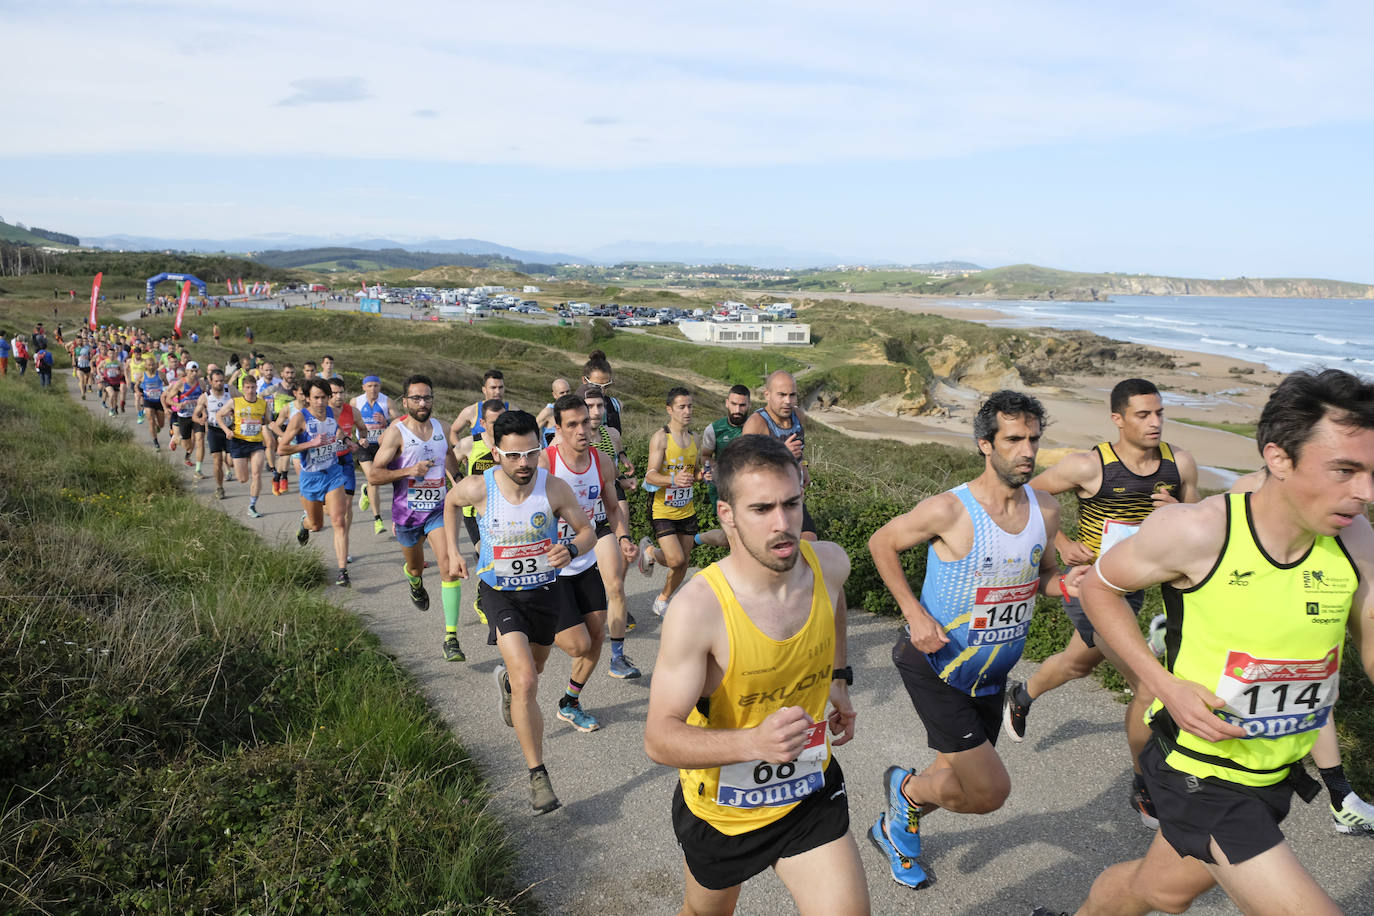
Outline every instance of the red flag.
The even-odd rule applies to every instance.
[[[368,294],[368,290],[365,281],[360,281],[362,285],[362,294],[365,298]]]
[[[97,330],[97,305],[99,297],[99,292],[103,276],[103,272],[98,272],[94,279],[92,288],[91,299],[91,308],[88,322],[90,330]]]
[[[225,280],[228,292],[230,294],[234,293],[233,283],[229,280]]]
[[[186,280],[183,285],[173,329],[174,335],[177,339],[181,339],[181,328],[183,316],[186,308],[191,284],[191,280]]]

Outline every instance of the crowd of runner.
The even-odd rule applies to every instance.
[[[758,410],[750,388],[737,384],[705,425],[687,388],[671,387],[642,472],[626,456],[611,364],[599,350],[586,361],[580,381],[552,379],[549,402],[532,413],[509,403],[502,370],[486,371],[480,394],[449,423],[433,415],[435,383],[419,372],[399,381],[392,399],[374,374],[351,393],[328,355],[296,365],[250,359],[202,367],[183,345],[121,327],[61,339],[82,399],[97,397],[112,417],[133,408],[157,450],[166,444],[196,480],[213,478],[217,499],[247,499],[243,512],[256,518],[266,475],[277,497],[297,488],[300,545],[330,524],[337,586],[348,587],[353,509],[370,513],[374,536],[395,536],[412,604],[429,609],[426,566],[439,575],[446,660],[467,660],[457,634],[462,580],[477,579],[472,606],[501,658],[494,690],[528,768],[532,810],[543,814],[561,806],[544,763],[538,680],[555,645],[573,664],[554,714],[581,732],[601,727],[583,701],[610,641],[609,677],[641,677],[624,644],[635,622],[625,600],[625,571],[667,571],[650,611],[664,618],[643,740],[650,758],[681,771],[671,816],[685,862],[685,913],[729,913],[747,879],[773,867],[804,913],[865,913],[869,898],[834,749],[854,736],[843,592],[851,558],[818,530],[805,506],[810,475],[795,378],[782,370],[767,377]],[[1132,685],[1125,726],[1133,811],[1157,834],[1145,857],[1104,871],[1078,913],[1180,912],[1217,883],[1245,913],[1339,912],[1293,854],[1279,829],[1294,791],[1310,802],[1322,789],[1300,762],[1312,754],[1338,833],[1374,835],[1374,809],[1351,788],[1342,768],[1332,719],[1347,629],[1374,680],[1374,534],[1364,512],[1374,497],[1374,387],[1344,372],[1295,372],[1274,391],[1258,422],[1262,467],[1222,495],[1200,498],[1194,457],[1164,440],[1164,398],[1147,379],[1122,380],[1106,405],[1115,436],[1034,474],[1045,411],[1033,396],[1001,390],[982,403],[970,432],[985,462],[979,477],[925,500],[872,533],[868,551],[906,621],[891,654],[936,759],[921,772],[891,766],[883,776],[888,803],[866,834],[888,859],[895,882],[916,889],[929,881],[919,861],[925,819],[936,810],[975,815],[998,810],[1011,792],[1011,777],[995,746],[1001,733],[1018,743],[1031,731],[1033,703],[1107,659]],[[1024,682],[1012,681],[1039,594],[1061,599],[1075,628],[1069,643]],[[1136,616],[1149,586],[1161,585],[1166,610],[1142,636]],[[700,543],[728,548],[725,558],[688,579],[690,552]],[[915,589],[900,565],[902,552],[927,544],[925,581]],[[1058,495],[1074,492],[1079,508],[1078,536],[1061,533]],[[648,499],[651,537],[631,537],[629,499]],[[706,493],[720,526],[699,531],[697,500]],[[26,360],[51,351],[39,325],[23,347]],[[0,376],[19,341],[0,335]]]

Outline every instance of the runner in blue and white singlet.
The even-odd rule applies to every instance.
[[[1021,656],[1040,584],[1040,566],[1047,539],[1042,513],[1031,510],[1025,528],[1015,535],[1004,531],[996,524],[969,491],[967,483],[951,490],[972,518],[975,533],[973,548],[961,559],[944,562],[933,549],[928,553],[926,573],[919,601],[942,626],[950,642],[928,657],[936,674],[950,686],[978,697],[1000,691],[1008,673]],[[1036,506],[1036,497],[1027,484],[1024,489],[1032,507]]]
[[[333,530],[333,543],[338,572],[337,585],[346,587],[350,584],[347,572],[347,526],[346,513],[348,498],[344,492],[346,480],[338,460],[337,421],[328,403],[332,393],[328,384],[315,378],[303,384],[306,401],[287,421],[277,444],[278,454],[284,456],[297,455],[300,463],[299,489],[303,511],[296,541],[303,546],[308,542],[310,532],[323,530],[324,512],[328,512]]]
[[[557,580],[560,572],[548,563],[546,555],[559,540],[557,519],[551,511],[546,492],[547,470],[537,469],[532,492],[523,503],[514,506],[502,496],[495,480],[496,467],[483,472],[487,499],[486,512],[478,516],[481,544],[478,578],[494,589],[520,591],[550,585]],[[594,563],[595,553],[589,552]]]

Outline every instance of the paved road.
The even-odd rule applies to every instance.
[[[646,671],[643,679],[619,682],[604,675],[605,662],[582,696],[603,725],[598,733],[580,734],[551,715],[569,671],[569,660],[555,650],[540,688],[546,719],[546,763],[563,808],[546,816],[530,816],[526,774],[513,731],[503,726],[491,672],[500,658],[470,610],[471,591],[465,586],[460,636],[469,660],[461,665],[442,660],[443,621],[434,569],[427,574],[434,607],[422,615],[409,602],[394,538],[372,534],[370,513],[356,513],[351,535],[353,589],[326,588],[329,597],[354,610],[408,669],[481,767],[495,796],[494,810],[519,848],[518,876],[549,913],[594,916],[674,912],[682,899],[682,866],[667,812],[676,772],[654,765],[642,750],[642,728],[660,624],[648,608],[663,579],[630,572],[628,601],[640,624],[627,640],[627,653]],[[1013,782],[1012,796],[1002,810],[982,817],[937,813],[926,820],[924,865],[937,881],[927,890],[913,891],[894,885],[886,862],[864,837],[883,805],[880,774],[891,762],[923,767],[933,756],[889,658],[897,627],[892,620],[857,612],[850,619],[850,658],[856,674],[857,737],[836,753],[847,774],[850,807],[876,914],[1027,914],[1035,904],[1073,911],[1104,866],[1143,854],[1152,836],[1128,807],[1129,780],[1120,703],[1093,681],[1069,684],[1038,702],[1026,742],[1000,744]],[[1300,857],[1349,913],[1374,913],[1374,842],[1334,834],[1323,795],[1318,805],[1296,804],[1285,828]],[[213,499],[213,480],[193,481],[187,469],[187,488],[206,503],[229,513],[266,539],[293,550],[300,510],[294,484],[289,497],[261,496],[262,520],[246,518],[246,485],[229,483],[226,501]],[[737,910],[742,914],[787,913],[794,909],[781,883],[769,871],[746,885]],[[1213,915],[1237,910],[1215,889],[1191,911]],[[129,413],[109,420],[131,430],[154,458],[146,431]],[[322,552],[327,568],[334,562],[327,529],[303,549]],[[1025,678],[1034,667],[1023,661],[1017,675]]]

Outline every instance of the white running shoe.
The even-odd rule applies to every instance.
[[[641,573],[646,576],[650,576],[655,565],[655,561],[652,554],[652,542],[650,538],[644,536],[639,543],[639,554],[637,562],[638,568]]]
[[[1374,806],[1365,801],[1353,791],[1345,796],[1339,811],[1332,806],[1333,824],[1337,833],[1374,835]]]
[[[661,595],[656,597],[653,603],[652,608],[653,613],[659,617],[663,617],[668,609],[668,599],[663,598]]]

